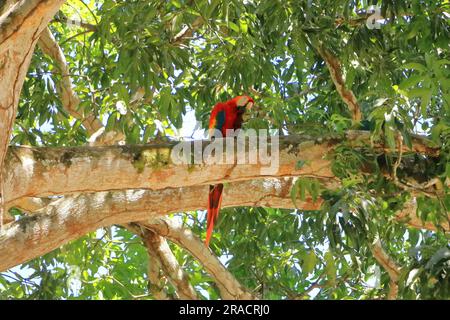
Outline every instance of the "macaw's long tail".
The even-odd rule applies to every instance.
[[[207,231],[205,243],[209,247],[209,243],[215,223],[218,217],[219,212],[222,198],[223,184],[219,184],[215,185],[210,185],[209,195],[208,199],[207,216]]]

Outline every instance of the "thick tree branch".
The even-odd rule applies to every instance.
[[[390,279],[388,298],[390,300],[394,300],[397,298],[398,288],[398,281],[400,274],[400,268],[394,260],[386,253],[381,244],[380,240],[376,240],[376,242],[371,246],[371,250],[374,257],[377,261],[389,275]]]
[[[41,197],[51,195],[61,195],[80,192],[90,192],[129,189],[159,189],[212,184],[219,182],[230,182],[255,179],[265,177],[307,176],[322,179],[337,186],[338,182],[331,170],[331,161],[324,157],[341,141],[337,139],[316,139],[294,136],[280,137],[279,159],[279,163],[271,175],[263,172],[269,166],[260,162],[249,164],[201,164],[196,165],[176,164],[171,161],[171,151],[177,143],[173,142],[133,146],[33,148],[29,147],[11,147],[6,163],[5,184],[6,204],[22,197]],[[370,135],[365,132],[348,132],[347,141],[356,147],[370,145]],[[422,138],[414,142],[413,151],[435,155],[440,150],[429,147],[426,140]],[[194,150],[194,145],[203,143],[204,148],[210,143],[206,141],[185,142]],[[301,168],[296,167],[299,160],[305,163]],[[249,159],[248,149],[244,156]],[[412,152],[404,146],[406,152]],[[380,151],[385,147],[380,144]]]
[[[43,0],[28,0],[24,1],[19,1],[4,11],[0,18],[0,126],[0,169],[2,168],[8,145],[15,116],[17,111],[17,107],[22,86],[31,58],[34,48],[41,32],[45,27],[64,1],[62,0],[47,1]]]
[[[161,263],[152,248],[147,248],[147,252],[149,256],[148,267],[147,276],[148,274],[148,289],[154,298],[158,300],[168,300],[170,299],[166,292],[164,288],[166,284],[167,280],[161,269]]]
[[[5,204],[4,175],[4,160],[6,155],[19,100],[20,94],[25,76],[28,69],[33,51],[40,33],[46,26],[52,17],[57,11],[64,1],[62,0],[47,1],[43,0],[24,0],[16,2],[6,1],[0,9],[0,114],[0,229],[3,225],[3,219]]]
[[[4,270],[49,252],[72,240],[76,239],[96,229],[114,224],[123,224],[135,221],[143,221],[157,215],[163,215],[171,213],[206,209],[208,186],[197,186],[188,188],[178,188],[153,191],[135,190],[107,192],[102,192],[91,194],[81,194],[76,197],[65,197],[53,202],[45,208],[31,216],[26,216],[19,220],[5,226],[0,235],[0,270]],[[224,189],[222,207],[245,206],[271,206],[279,208],[293,208],[289,194],[289,190],[292,183],[291,179],[263,179],[265,180],[239,182],[233,183]],[[320,208],[320,201],[314,203],[310,197],[303,201],[298,201],[297,206],[306,210],[313,210]],[[205,195],[204,199],[198,195]],[[247,192],[252,189],[252,193]]]
[[[75,197],[66,197],[53,202],[45,208],[31,216],[27,216],[6,226],[0,234],[0,271],[4,270],[44,254],[68,242],[96,229],[114,224],[123,224],[135,221],[144,221],[158,215],[164,215],[175,212],[181,212],[206,209],[208,190],[209,186],[193,186],[181,188],[169,188],[154,191],[136,190],[105,192],[82,194]],[[246,206],[253,206],[294,209],[290,195],[290,191],[293,181],[290,177],[280,179],[264,179],[234,182],[225,186],[222,207]],[[297,200],[297,206],[302,210],[319,210],[322,202],[321,198],[315,202],[308,196],[304,201]],[[443,229],[449,231],[448,226],[444,224]]]
[[[330,73],[332,80],[335,85],[337,91],[346,105],[347,105],[352,115],[352,119],[357,122],[361,121],[362,116],[361,109],[355,96],[351,89],[348,89],[346,86],[344,77],[342,71],[341,65],[339,61],[329,50],[322,46],[317,47],[319,53],[326,63]]]
[[[112,190],[131,189],[159,189],[197,185],[201,184],[208,185],[219,181],[228,182],[253,179],[263,177],[262,170],[265,166],[260,163],[238,165],[234,164],[220,165],[211,165],[205,164],[192,166],[175,164],[171,162],[170,155],[172,149],[177,143],[163,143],[142,146],[75,147],[69,148],[43,148],[11,147],[6,168],[5,184],[6,202],[26,196],[35,196],[39,197],[56,194],[60,195],[81,192],[91,192]],[[333,180],[334,178],[330,168],[330,161],[322,158],[330,148],[329,143],[315,144],[311,140],[302,145],[303,139],[290,141],[284,139],[280,152],[279,166],[273,176],[278,177],[304,175]],[[301,169],[296,169],[296,162],[301,159],[307,162]],[[205,146],[209,143],[204,141]],[[188,143],[192,145],[197,142]]]
[[[219,260],[190,229],[182,227],[180,223],[165,217],[151,219],[145,222],[140,222],[141,225],[153,231],[175,243],[186,250],[203,265],[205,269],[214,279],[219,289],[222,299],[232,299],[236,300],[245,299],[255,299],[255,296],[240,284],[237,280],[225,267]]]
[[[148,260],[148,268],[147,272],[148,278],[148,289],[154,298],[158,300],[169,300],[170,298],[165,291],[165,287],[167,283],[167,278],[164,273],[162,269],[162,264],[160,259],[151,246],[147,245],[147,241],[145,231],[141,226],[132,224],[125,224],[124,227],[139,236],[143,241],[144,246],[146,247],[149,259]]]
[[[181,299],[197,300],[198,298],[196,293],[189,281],[189,277],[179,265],[166,240],[154,232],[153,231],[141,228],[139,224],[129,223],[131,224],[127,224],[127,228],[138,234],[143,240],[150,253],[157,258],[159,264],[164,273],[175,288],[177,293]]]

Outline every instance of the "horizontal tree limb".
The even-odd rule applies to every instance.
[[[123,224],[135,221],[144,221],[153,217],[176,212],[182,212],[206,209],[209,186],[192,186],[179,188],[168,188],[160,190],[135,190],[89,193],[59,199],[32,215],[23,217],[19,220],[5,226],[0,233],[0,271],[5,270],[51,251],[70,241],[78,238],[101,227],[117,224]],[[235,182],[225,185],[222,207],[252,206],[294,209],[290,193],[294,178],[268,179]],[[320,209],[323,200],[317,199],[315,203],[311,197],[306,197],[305,201],[297,200],[298,209],[306,211]],[[413,205],[406,212],[400,212],[397,217],[399,221],[407,224],[412,220],[415,228],[419,222]],[[448,226],[444,226],[445,230],[449,231]]]
[[[269,174],[263,172],[269,167],[259,162],[252,164],[201,164],[189,165],[172,163],[170,155],[177,142],[130,146],[66,147],[10,147],[5,164],[5,194],[6,206],[23,197],[38,197],[86,192],[96,192],[129,189],[160,189],[212,184],[220,182],[233,182],[268,177],[306,176],[332,180],[338,183],[331,170],[331,160],[324,158],[341,140],[337,139],[315,138],[300,136],[285,136],[279,138],[279,164],[277,169]],[[436,156],[440,149],[430,147],[428,140],[417,136],[414,140],[413,149],[409,150],[406,146],[404,152],[415,152]],[[363,131],[348,131],[346,138],[355,148],[370,145],[370,133]],[[186,143],[194,149],[194,144],[200,144],[207,148],[209,141],[193,141]],[[383,145],[377,145],[381,152],[385,149]],[[300,160],[303,164],[300,168],[297,164]],[[247,149],[246,154],[247,160],[249,153]]]
[[[136,190],[105,192],[89,194],[81,194],[76,197],[61,198],[33,215],[23,217],[19,220],[5,226],[0,233],[0,271],[5,270],[51,251],[70,241],[78,238],[101,227],[117,224],[124,224],[135,221],[143,221],[155,216],[178,212],[206,209],[208,190],[209,186],[197,186],[185,188],[174,188],[154,191],[146,190]],[[292,208],[293,204],[289,196],[289,191],[292,184],[292,178],[283,179],[267,179],[232,183],[224,189],[222,207],[255,206],[286,208]],[[298,201],[298,206],[306,210],[313,210],[320,208],[320,201],[314,203],[310,197],[304,201]]]

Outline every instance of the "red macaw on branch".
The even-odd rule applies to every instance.
[[[236,130],[241,128],[243,121],[243,114],[254,105],[254,100],[248,96],[238,96],[225,102],[220,102],[215,105],[212,110],[209,123],[209,129],[210,137],[214,135],[214,130],[218,130],[222,132],[222,137],[226,137],[227,133],[226,129],[232,129]],[[205,243],[208,247],[213,230],[214,224],[217,219],[219,212],[222,198],[223,184],[218,184],[216,185],[210,185],[207,210],[207,231]]]

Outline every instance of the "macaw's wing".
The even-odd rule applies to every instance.
[[[222,130],[225,123],[225,116],[226,118],[225,110],[222,110],[215,113],[212,113],[209,125],[209,133],[210,137],[214,136],[215,130],[223,131]]]

